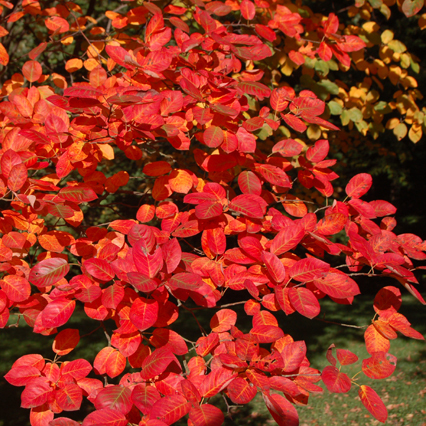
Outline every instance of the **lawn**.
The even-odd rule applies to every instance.
[[[390,352],[399,359],[394,375],[384,380],[376,381],[359,374],[359,383],[373,387],[383,399],[389,411],[388,425],[426,426],[426,342],[400,337],[392,342]],[[333,342],[337,347],[351,350],[361,358],[366,355],[363,340],[363,330],[339,326],[330,322],[342,322],[355,325],[368,325],[373,315],[372,296],[358,296],[351,307],[336,304],[326,300],[321,300],[322,312],[320,318],[312,321],[295,314],[288,317],[277,315],[283,329],[297,340],[302,339],[307,340],[308,356],[314,368],[322,368],[328,364],[325,355],[328,346]],[[322,395],[312,395],[308,407],[298,407],[301,426],[338,425],[375,425],[380,424],[371,417],[359,401],[356,388],[354,386],[348,394],[330,394],[326,389]],[[0,361],[0,372],[2,377],[19,356],[31,353],[40,353],[47,358],[52,358],[51,344],[52,338],[35,335],[28,326],[1,330],[0,349],[2,355]],[[29,410],[19,408],[21,388],[12,387],[1,378],[0,383],[1,410],[0,415],[0,426],[28,426]],[[261,398],[256,398],[249,406],[232,409],[232,418],[226,418],[226,425],[257,425],[274,424]],[[92,363],[96,353],[107,344],[102,331],[98,330],[94,333],[82,338],[77,348],[66,359],[86,358]],[[405,315],[418,331],[426,336],[426,308],[409,295],[405,295],[400,312]],[[80,334],[88,333],[97,327],[82,314],[73,317],[67,327],[80,328]],[[190,317],[181,312],[181,316],[173,328],[185,330],[182,334],[192,340],[197,336],[199,330],[189,330]],[[360,370],[360,362],[352,366],[344,367],[344,371],[351,377]],[[198,318],[202,325],[208,330],[208,322],[213,312]],[[81,413],[63,413],[68,416],[81,420]],[[237,323],[237,326],[243,330],[250,325]],[[219,397],[213,402],[218,405],[224,405]],[[90,410],[89,404],[85,409]]]

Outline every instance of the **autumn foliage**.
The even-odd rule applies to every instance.
[[[426,259],[426,242],[414,234],[396,234],[395,206],[384,200],[364,201],[373,183],[370,173],[358,173],[339,190],[332,184],[339,176],[332,170],[337,160],[328,158],[331,137],[376,138],[386,130],[417,143],[423,135],[425,114],[416,103],[421,97],[414,74],[418,71],[418,61],[388,28],[382,32],[373,14],[394,15],[425,28],[426,15],[418,15],[424,0],[358,0],[343,12],[317,13],[300,2],[260,0],[124,2],[98,16],[94,1],[80,6],[72,2],[41,2],[25,0],[16,5],[1,0],[0,55],[3,82],[0,109],[0,190],[2,211],[0,221],[0,327],[5,328],[25,322],[52,347],[51,361],[32,353],[17,359],[4,378],[13,386],[22,386],[22,407],[29,409],[32,426],[73,426],[81,423],[67,418],[67,412],[79,411],[84,399],[92,403],[93,411],[80,419],[82,425],[170,426],[185,416],[190,426],[219,426],[226,416],[211,399],[221,394],[229,406],[247,404],[259,393],[278,425],[299,425],[297,406],[307,404],[310,393],[323,392],[321,382],[333,393],[358,392],[362,404],[378,420],[385,423],[388,413],[377,392],[363,384],[363,377],[382,379],[392,375],[398,361],[390,352],[390,342],[400,334],[416,339],[424,339],[399,312],[402,288],[424,304],[415,274],[418,261]],[[321,372],[309,366],[305,341],[294,341],[275,312],[315,319],[320,314],[323,297],[348,306],[360,292],[354,276],[392,276],[396,286],[383,286],[374,299],[372,324],[366,324],[364,338],[369,357],[360,361],[355,353],[331,345],[325,355],[330,364]],[[106,334],[105,347],[90,359],[74,359],[72,351],[79,343],[81,332],[66,325],[77,310]],[[28,28],[40,28],[21,58],[10,48],[14,28]],[[182,310],[191,312],[199,339],[191,342],[174,324]],[[201,327],[196,317],[201,308],[209,311],[210,328]],[[362,373],[351,379],[345,372],[345,366],[358,362]],[[364,76],[350,85],[344,81],[346,71]],[[386,100],[388,84],[395,86],[394,101]],[[233,310],[244,303],[245,317]],[[223,304],[224,293],[234,301]],[[251,324],[243,333],[237,326]]]

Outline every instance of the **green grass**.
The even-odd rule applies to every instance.
[[[373,380],[360,373],[358,383],[372,386],[382,398],[389,411],[388,425],[426,426],[426,343],[401,336],[391,342],[390,352],[399,359],[394,375],[384,380]],[[309,358],[313,367],[322,368],[328,365],[325,355],[328,346],[333,342],[337,347],[349,349],[358,355],[360,359],[367,356],[363,339],[363,330],[344,327],[318,320],[309,320],[297,314],[289,316],[277,314],[281,326],[285,332],[291,334],[295,340],[306,340]],[[355,385],[348,394],[330,394],[326,389],[322,395],[315,394],[310,397],[309,406],[297,406],[301,426],[338,425],[379,425],[360,403]],[[30,327],[22,326],[0,331],[0,374],[3,376],[18,357],[30,353],[40,353],[47,358],[52,358],[51,345],[53,338],[32,334]],[[321,300],[322,309],[320,319],[356,325],[368,325],[373,315],[372,296],[362,296],[356,298],[352,306],[339,305],[327,300]],[[0,378],[0,395],[1,401],[0,426],[29,426],[29,410],[19,408],[22,388],[15,388]],[[275,424],[268,412],[261,397],[257,397],[250,405],[231,409],[232,418],[226,418],[226,425],[259,425]],[[92,363],[97,352],[107,344],[103,331],[99,330],[89,336],[83,337],[76,349],[63,359],[87,358]],[[416,329],[426,335],[426,308],[409,295],[404,297],[400,312],[406,316]],[[182,310],[181,316],[173,327],[176,331],[180,330],[185,337],[194,340],[200,335],[198,329],[190,329],[187,325],[193,323],[190,315]],[[80,334],[90,333],[96,326],[96,322],[85,318],[84,314],[76,314],[66,326],[80,329]],[[196,315],[201,324],[208,330],[209,321],[214,311],[201,311]],[[237,326],[244,331],[248,330],[252,324],[239,307],[239,318],[246,318],[245,322],[238,322]],[[360,370],[360,362],[352,366],[343,367],[343,371],[351,377]],[[225,410],[225,405],[220,397],[212,402]],[[82,413],[62,413],[66,416],[81,419]],[[91,405],[84,405],[83,410],[89,412]]]

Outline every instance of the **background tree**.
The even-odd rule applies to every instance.
[[[321,392],[320,379],[330,392],[345,393],[354,385],[365,408],[382,423],[388,414],[378,394],[363,382],[362,375],[379,380],[391,376],[398,360],[388,351],[398,332],[414,339],[424,339],[399,312],[402,292],[395,286],[382,286],[373,301],[375,315],[363,334],[369,357],[360,362],[360,375],[349,378],[344,366],[358,362],[358,356],[331,343],[326,355],[330,365],[321,372],[310,366],[305,342],[285,334],[285,320],[278,320],[280,313],[315,319],[321,311],[321,298],[349,305],[361,290],[352,277],[390,277],[425,305],[417,284],[418,261],[425,260],[426,243],[414,233],[396,234],[395,206],[387,201],[367,198],[372,182],[371,169],[391,182],[391,201],[402,199],[394,192],[417,153],[406,145],[419,142],[425,129],[425,111],[415,75],[420,74],[420,61],[399,38],[396,18],[424,29],[423,1],[361,1],[337,11],[331,2],[303,2],[176,1],[109,4],[106,11],[104,2],[0,2],[2,13],[0,56],[3,101],[0,105],[1,169],[0,326],[18,326],[21,319],[52,343],[53,360],[34,353],[18,358],[5,377],[10,384],[23,387],[22,407],[29,408],[31,425],[77,425],[65,412],[79,411],[83,400],[93,403],[93,413],[75,417],[85,425],[170,425],[188,415],[188,425],[220,425],[225,415],[209,399],[222,394],[227,406],[248,404],[258,392],[279,425],[298,425],[297,405],[305,405],[311,393]],[[94,323],[91,333],[103,329],[106,346],[89,360],[68,355],[79,343],[81,331],[67,327],[68,320],[81,308]],[[190,312],[199,333],[195,341],[174,324],[182,311]],[[199,310],[210,310],[210,329],[205,329],[196,317]],[[245,318],[240,318],[232,307],[244,304]],[[247,334],[236,326],[251,323]],[[333,184],[339,176],[343,173],[342,186]],[[399,161],[404,167],[390,168]]]

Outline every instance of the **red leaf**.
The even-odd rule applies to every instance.
[[[282,357],[284,362],[283,370],[289,373],[294,371],[300,367],[306,355],[307,350],[306,345],[304,341],[297,341],[289,344],[285,345],[281,352]]]
[[[95,408],[98,410],[105,408],[108,408],[116,410],[125,415],[131,410],[133,403],[131,398],[132,392],[130,388],[119,386],[111,386],[101,390],[99,393],[98,393],[94,402]]]
[[[306,258],[298,261],[290,268],[288,272],[291,278],[301,282],[308,282],[313,280],[318,279],[327,274],[331,266],[327,263],[315,258]]]
[[[241,377],[237,377],[228,385],[227,389],[230,399],[236,404],[247,404],[255,397],[257,392],[257,388],[242,378]]]
[[[350,180],[345,189],[346,194],[350,197],[355,198],[359,198],[368,192],[372,185],[372,178],[370,174],[362,173],[355,176]]]
[[[324,160],[327,155],[328,155],[329,149],[329,144],[328,140],[318,140],[315,144],[315,145],[309,148],[306,153],[306,158],[313,163],[318,163],[323,160]]]
[[[202,404],[204,405],[190,407],[189,415],[189,419],[193,424],[195,426],[220,426],[224,421],[224,414],[220,409],[215,406],[208,404]]]
[[[341,273],[328,273],[323,277],[319,279],[314,280],[315,287],[324,293],[336,299],[345,299],[360,294],[359,288],[355,281],[349,277],[345,274]]]
[[[106,282],[112,280],[115,276],[115,272],[106,260],[96,258],[92,258],[85,261],[83,265],[87,272],[95,278],[101,281]]]
[[[98,374],[106,374],[112,378],[116,377],[123,372],[126,365],[126,358],[118,351],[111,347],[105,347],[99,352],[95,358],[94,363],[94,367]]]
[[[44,377],[39,377],[30,381],[26,386],[24,390],[21,395],[21,408],[28,408],[37,407],[44,404],[48,399],[53,390],[48,379]]]
[[[116,410],[108,408],[104,408],[106,409],[97,410],[89,414],[83,421],[82,426],[100,426],[98,425],[107,426],[127,426],[128,422],[127,418],[120,412]]]
[[[373,379],[383,379],[390,376],[395,371],[397,361],[396,357],[388,353],[384,352],[373,352],[371,358],[363,359],[362,366],[362,371],[369,377]]]
[[[212,125],[208,129],[204,131],[203,136],[203,140],[204,142],[208,147],[215,148],[221,145],[224,140],[224,133],[222,129],[220,127]]]
[[[166,265],[167,272],[172,273],[176,269],[179,264],[181,260],[182,252],[179,242],[176,238],[171,239],[161,246],[164,261]]]
[[[288,293],[291,304],[300,314],[310,319],[316,317],[320,312],[320,306],[318,300],[310,290],[303,287],[296,288],[296,287],[290,288]]]
[[[252,194],[260,196],[262,191],[262,185],[260,180],[254,172],[248,171],[242,171],[238,176],[238,183],[241,190],[244,194]]]
[[[335,367],[331,366],[328,366],[323,369],[321,377],[327,388],[330,392],[337,393],[346,393],[350,390],[351,386],[351,380],[346,374],[341,372]]]
[[[295,95],[294,89],[284,86],[283,87],[277,88],[272,91],[270,98],[270,103],[272,108],[276,111],[280,112],[286,109],[290,102],[290,101],[294,99]]]
[[[183,272],[184,273],[179,273],[174,275],[169,281],[169,286],[173,289],[196,290],[202,286],[203,282],[200,276],[196,274]]]
[[[273,240],[270,249],[271,253],[273,253],[278,256],[296,247],[303,238],[305,233],[305,231],[303,227],[297,224],[298,225],[287,226],[282,229],[276,236]]]
[[[257,97],[257,99],[261,101],[262,100],[270,96],[271,90],[266,86],[261,83],[257,82],[240,82],[237,86],[238,90],[242,93],[244,93]]]
[[[163,255],[160,247],[157,247],[153,254],[150,254],[146,251],[144,242],[140,240],[133,246],[133,258],[136,266],[139,272],[150,278],[154,278],[163,266]]]
[[[11,169],[9,175],[7,179],[7,185],[9,189],[16,192],[16,191],[20,190],[27,180],[28,174],[27,168],[26,167],[24,163],[19,163],[21,164],[14,165]]]
[[[368,353],[373,354],[376,352],[386,352],[390,349],[390,344],[389,340],[380,333],[379,333],[372,323],[367,328],[364,334],[365,344],[366,342],[366,348]]]
[[[278,153],[284,157],[292,157],[298,155],[302,152],[303,148],[303,145],[293,139],[285,139],[274,145],[271,152]]]
[[[305,123],[303,121],[291,114],[282,114],[281,112],[281,116],[287,125],[298,132],[302,133],[306,131],[307,127]]]
[[[255,7],[253,3],[249,0],[243,0],[240,5],[240,10],[243,17],[247,20],[252,20],[254,17],[256,13]]]
[[[59,191],[59,196],[64,199],[70,201],[74,202],[78,204],[84,202],[89,202],[94,200],[98,198],[98,197],[92,188],[89,187],[71,186],[63,188]]]
[[[29,82],[33,82],[38,81],[42,74],[42,69],[41,64],[35,61],[26,61],[22,68],[22,72],[24,76]]]
[[[14,386],[25,386],[32,380],[41,376],[40,370],[34,367],[30,366],[23,366],[19,367],[15,367],[10,370],[4,377],[7,382]]]
[[[269,274],[276,283],[280,283],[283,282],[286,276],[285,268],[279,259],[275,254],[264,251],[262,254],[262,259],[266,266]]]
[[[220,216],[223,212],[223,205],[217,202],[202,202],[195,207],[195,214],[197,218],[202,219],[210,219],[214,217]]]
[[[227,387],[232,380],[236,377],[237,373],[232,372],[229,368],[220,367],[211,371],[204,379],[201,384],[199,388],[200,394],[205,398],[209,398],[217,394]]]
[[[60,408],[66,411],[77,411],[80,409],[83,397],[83,391],[78,385],[73,383],[70,383],[57,390],[56,395],[55,393],[57,403]]]
[[[318,222],[317,226],[317,230],[320,234],[325,235],[332,235],[336,234],[342,230],[346,224],[348,220],[346,216],[341,213],[333,213],[326,216]]]
[[[226,249],[226,236],[224,232],[221,228],[216,228],[212,229],[207,229],[205,232],[208,247],[211,252],[216,255],[220,255],[224,253]]]
[[[366,408],[373,416],[376,419],[385,424],[388,415],[387,410],[384,404],[380,398],[374,390],[368,386],[362,384],[358,390],[358,394],[360,398],[362,403]]]
[[[267,325],[258,325],[260,326],[253,327],[250,332],[250,335],[254,337],[260,343],[272,343],[278,340],[284,336],[283,330],[277,326]]]
[[[131,397],[135,406],[145,415],[149,413],[151,409],[155,402],[156,402],[161,398],[160,394],[157,389],[153,386],[148,386],[144,384],[137,384],[133,389]]]
[[[15,275],[8,275],[3,278],[3,280],[0,280],[0,285],[9,300],[13,302],[22,302],[26,300],[31,294],[31,288],[30,284],[26,278]],[[4,243],[4,236],[3,241]]]
[[[141,331],[144,331],[153,326],[158,319],[159,305],[157,301],[153,299],[137,298],[133,303],[130,312],[130,319],[135,326]]]
[[[53,343],[52,350],[57,354],[61,356],[65,355],[71,352],[78,344],[80,340],[79,330],[75,329],[64,329],[56,335]]]
[[[151,379],[161,374],[166,370],[170,363],[175,362],[177,363],[177,360],[175,356],[171,351],[169,347],[165,346],[157,349],[143,361],[142,366],[141,377],[146,380]]]
[[[157,401],[151,408],[150,415],[153,419],[157,419],[163,422],[168,425],[172,425],[188,413],[191,407],[191,405],[184,396],[176,394],[178,395],[166,396]]]
[[[222,309],[215,313],[215,314],[210,321],[210,326],[212,330],[217,333],[221,333],[230,330],[232,326],[236,325],[237,316],[236,312],[232,310],[228,309]]]
[[[336,352],[337,357],[341,365],[350,365],[358,361],[358,358],[355,354],[348,350],[344,349],[337,349]]]
[[[31,270],[29,276],[29,281],[38,287],[47,287],[54,284],[63,278],[69,271],[70,267],[66,259],[60,258],[50,258],[41,261],[34,266]]]
[[[47,328],[54,328],[59,327],[65,324],[69,319],[74,311],[76,302],[73,300],[63,298],[59,298],[54,300],[47,305],[43,311],[41,315],[42,325]]]
[[[298,413],[294,407],[286,398],[279,394],[271,394],[263,393],[262,395],[266,405],[268,409],[272,416],[279,426],[298,426],[299,422]]]
[[[267,203],[260,197],[256,195],[250,194],[245,194],[234,197],[229,206],[230,209],[243,214],[249,217],[256,218],[263,218],[266,212],[266,207]]]

